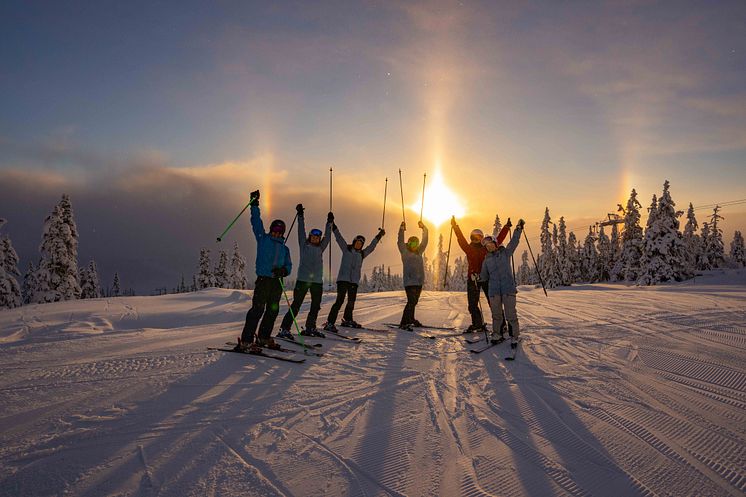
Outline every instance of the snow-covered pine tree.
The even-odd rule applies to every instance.
[[[710,237],[710,226],[708,222],[703,222],[701,232],[700,245],[700,249],[698,253],[697,269],[702,270],[707,270],[712,269],[712,261],[709,253],[710,245],[709,239]]]
[[[744,246],[744,239],[740,231],[735,231],[733,239],[730,245],[730,251],[729,255],[730,261],[735,267],[742,268],[746,266],[746,252]]]
[[[189,291],[192,292],[198,291],[196,290],[198,289],[196,275],[193,274],[192,283],[192,284]]]
[[[643,285],[651,285],[672,280],[681,281],[687,278],[690,274],[687,270],[686,251],[682,234],[679,230],[679,224],[678,217],[684,213],[675,211],[675,203],[670,194],[670,182],[666,180],[663,187],[663,191],[657,206],[653,205],[651,209],[655,208],[655,215],[651,212],[644,238],[643,253],[641,260],[641,273],[637,283]]]
[[[247,289],[248,285],[246,274],[246,261],[239,249],[238,243],[234,241],[234,250],[231,259],[230,268],[231,288],[238,289]]]
[[[447,290],[452,291],[465,291],[468,271],[468,265],[465,257],[459,256],[454,260],[454,268],[450,277],[449,275]]]
[[[215,286],[219,288],[229,288],[230,280],[228,269],[228,257],[226,252],[220,249],[219,256],[219,260],[214,272]]]
[[[200,250],[199,267],[199,272],[197,278],[197,289],[203,289],[215,286],[215,280],[211,271],[210,256],[210,250],[204,248]]]
[[[590,283],[598,281],[598,254],[595,243],[595,236],[593,232],[593,227],[591,226],[584,242],[582,256],[582,270],[583,280]]]
[[[517,272],[517,276],[516,277],[518,285],[529,285],[534,284],[534,278],[529,263],[529,258],[528,251],[524,250],[521,257],[522,262]]]
[[[571,281],[574,283],[582,281],[583,277],[582,270],[582,246],[580,246],[574,232],[570,232],[568,236],[568,241],[567,254],[569,262],[569,266],[571,273]]]
[[[637,199],[637,192],[633,188],[631,194],[624,211],[624,230],[622,234],[621,250],[621,254],[614,271],[618,279],[629,281],[637,281],[640,271],[640,259],[642,251],[642,247],[643,231],[640,225],[640,215],[639,210],[642,206]]]
[[[436,272],[434,276],[434,290],[443,291],[443,282],[447,271],[448,273],[447,279],[451,279],[450,268],[448,268],[446,264],[447,258],[447,254],[444,250],[444,238],[442,233],[440,233],[438,241],[436,263],[437,263]]]
[[[549,227],[551,219],[548,207],[545,210],[545,215],[542,222],[540,232],[540,237],[542,250],[537,262],[539,270],[541,272],[546,288],[555,288],[559,283],[557,276],[558,272],[555,266],[556,259],[554,254],[553,239]]]
[[[492,234],[493,238],[497,239],[497,237],[502,228],[502,224],[499,217],[499,214],[496,214],[495,220],[493,226],[493,232]]]
[[[90,260],[88,265],[80,269],[81,299],[85,299],[100,298],[102,295],[97,267],[97,266],[94,260]]]
[[[605,233],[604,226],[600,226],[597,244],[598,252],[598,264],[597,268],[598,280],[602,282],[610,280],[612,253],[611,242],[609,238]]]
[[[21,289],[15,276],[20,276],[17,266],[19,259],[8,236],[4,236],[0,241],[0,308],[14,308],[22,305]],[[0,217],[0,229],[4,225],[6,221]]]
[[[111,296],[114,297],[119,297],[121,294],[121,286],[120,279],[118,273],[119,272],[115,272],[111,291]]]
[[[710,264],[712,268],[718,268],[723,267],[725,256],[725,251],[722,231],[719,227],[719,221],[725,219],[719,215],[720,206],[716,205],[710,218],[711,220],[709,224],[709,235],[707,239],[707,248],[706,250],[709,258]]]
[[[435,284],[436,275],[430,260],[424,253],[423,256],[423,261],[425,277],[425,281],[423,287],[424,290],[433,290]]]
[[[33,302],[33,297],[35,293],[37,284],[36,279],[36,273],[37,269],[32,262],[30,261],[26,272],[24,275],[22,289],[22,300],[23,304],[28,304]]]
[[[358,289],[359,293],[369,293],[370,291],[370,286],[369,281],[367,277],[367,274],[364,273],[363,275]]]
[[[71,224],[63,220],[63,208],[61,203],[56,205],[52,212],[45,220],[40,248],[41,260],[35,276],[36,283],[32,300],[37,303],[52,302],[75,299],[79,298],[81,291],[78,280],[77,247],[77,241],[73,237]]]
[[[615,222],[612,226],[610,240],[610,258],[608,266],[609,268],[609,280],[613,281],[617,279],[616,275],[614,271],[621,254],[620,236],[618,226]]]
[[[687,222],[684,228],[683,236],[685,253],[687,267],[687,271],[692,274],[697,267],[698,262],[702,248],[701,243],[701,238],[697,233],[698,225],[694,211],[693,203],[690,203],[686,214]]]
[[[561,263],[559,257],[559,241],[558,228],[556,224],[553,224],[552,235],[552,258],[553,260],[551,266],[553,273],[547,278],[555,282],[555,286],[563,286],[563,283],[561,271]]]
[[[573,275],[572,261],[568,249],[568,243],[566,229],[566,224],[563,216],[559,219],[557,242],[557,258],[560,277],[561,285],[568,286],[574,282]]]

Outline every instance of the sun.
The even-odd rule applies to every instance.
[[[426,179],[425,196],[423,214],[424,220],[428,221],[434,225],[438,226],[449,220],[451,216],[462,217],[465,213],[465,208],[462,200],[445,184],[442,174],[438,168],[431,177],[429,174]],[[421,196],[417,202],[408,207],[419,215],[421,207]]]

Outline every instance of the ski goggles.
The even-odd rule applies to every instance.
[[[312,229],[310,232],[310,236],[316,236],[321,237],[322,235],[322,231],[319,229]]]
[[[272,227],[271,225],[270,231],[274,233],[278,233],[283,234],[285,231],[285,226],[283,225],[273,225]]]

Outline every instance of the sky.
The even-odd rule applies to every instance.
[[[24,266],[37,259],[43,220],[63,193],[70,193],[80,233],[80,262],[96,259],[105,284],[117,270],[125,285],[145,294],[196,273],[199,248],[230,249],[236,240],[253,268],[254,248],[247,217],[242,217],[221,245],[214,240],[246,203],[251,190],[261,189],[263,216],[291,221],[298,201],[307,206],[308,227],[321,226],[329,208],[329,168],[333,168],[333,206],[342,234],[373,236],[382,223],[384,189],[388,178],[384,244],[366,261],[368,273],[375,263],[401,267],[394,243],[404,204],[409,236],[417,233],[423,177],[427,173],[425,222],[430,226],[434,249],[439,231],[448,236],[447,214],[457,214],[462,227],[490,230],[495,216],[526,219],[529,239],[535,240],[546,206],[556,223],[562,215],[580,239],[635,188],[644,207],[669,179],[673,198],[682,211],[692,201],[702,223],[713,204],[746,199],[746,5],[743,1],[687,2],[621,0],[604,2],[485,1],[319,2],[59,2],[7,1],[0,4],[0,215]],[[736,229],[746,230],[746,203],[735,203],[722,210],[726,242]],[[296,234],[288,241],[295,254]]]

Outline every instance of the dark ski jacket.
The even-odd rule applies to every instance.
[[[348,245],[336,225],[333,230],[336,240],[342,252],[342,257],[336,282],[347,282],[355,284],[359,284],[363,259],[372,253],[380,239],[379,236],[374,237],[370,244],[361,250],[355,250],[352,245]]]
[[[300,252],[300,259],[298,269],[297,281],[316,283],[323,283],[323,253],[329,244],[332,223],[327,223],[325,229],[324,235],[319,245],[315,246],[308,241],[303,214],[298,214],[298,237]]]
[[[285,267],[289,275],[292,269],[292,265],[289,250],[285,245],[283,237],[274,238],[264,231],[263,223],[261,219],[259,206],[251,205],[251,224],[253,232],[257,241],[256,269],[256,276],[273,277],[272,269],[278,267]]]
[[[516,287],[512,272],[511,263],[511,258],[520,240],[522,229],[517,227],[511,239],[505,248],[498,249],[497,251],[487,254],[482,265],[480,276],[480,281],[488,281],[488,292],[490,297],[497,295],[508,295],[517,293]]]
[[[466,240],[458,225],[457,224],[454,228],[459,245],[466,254],[468,265],[468,277],[470,280],[473,274],[479,275],[481,271],[483,261],[487,253],[486,249],[480,242],[473,242],[471,243]],[[508,227],[504,226],[501,230],[498,236],[496,243],[499,246],[507,235],[508,233]]]
[[[398,233],[397,245],[400,252],[403,265],[403,284],[405,287],[410,286],[423,286],[425,281],[424,262],[422,256],[428,245],[428,231],[426,227],[422,229],[422,240],[416,251],[409,250],[404,240],[404,230],[401,226]]]

